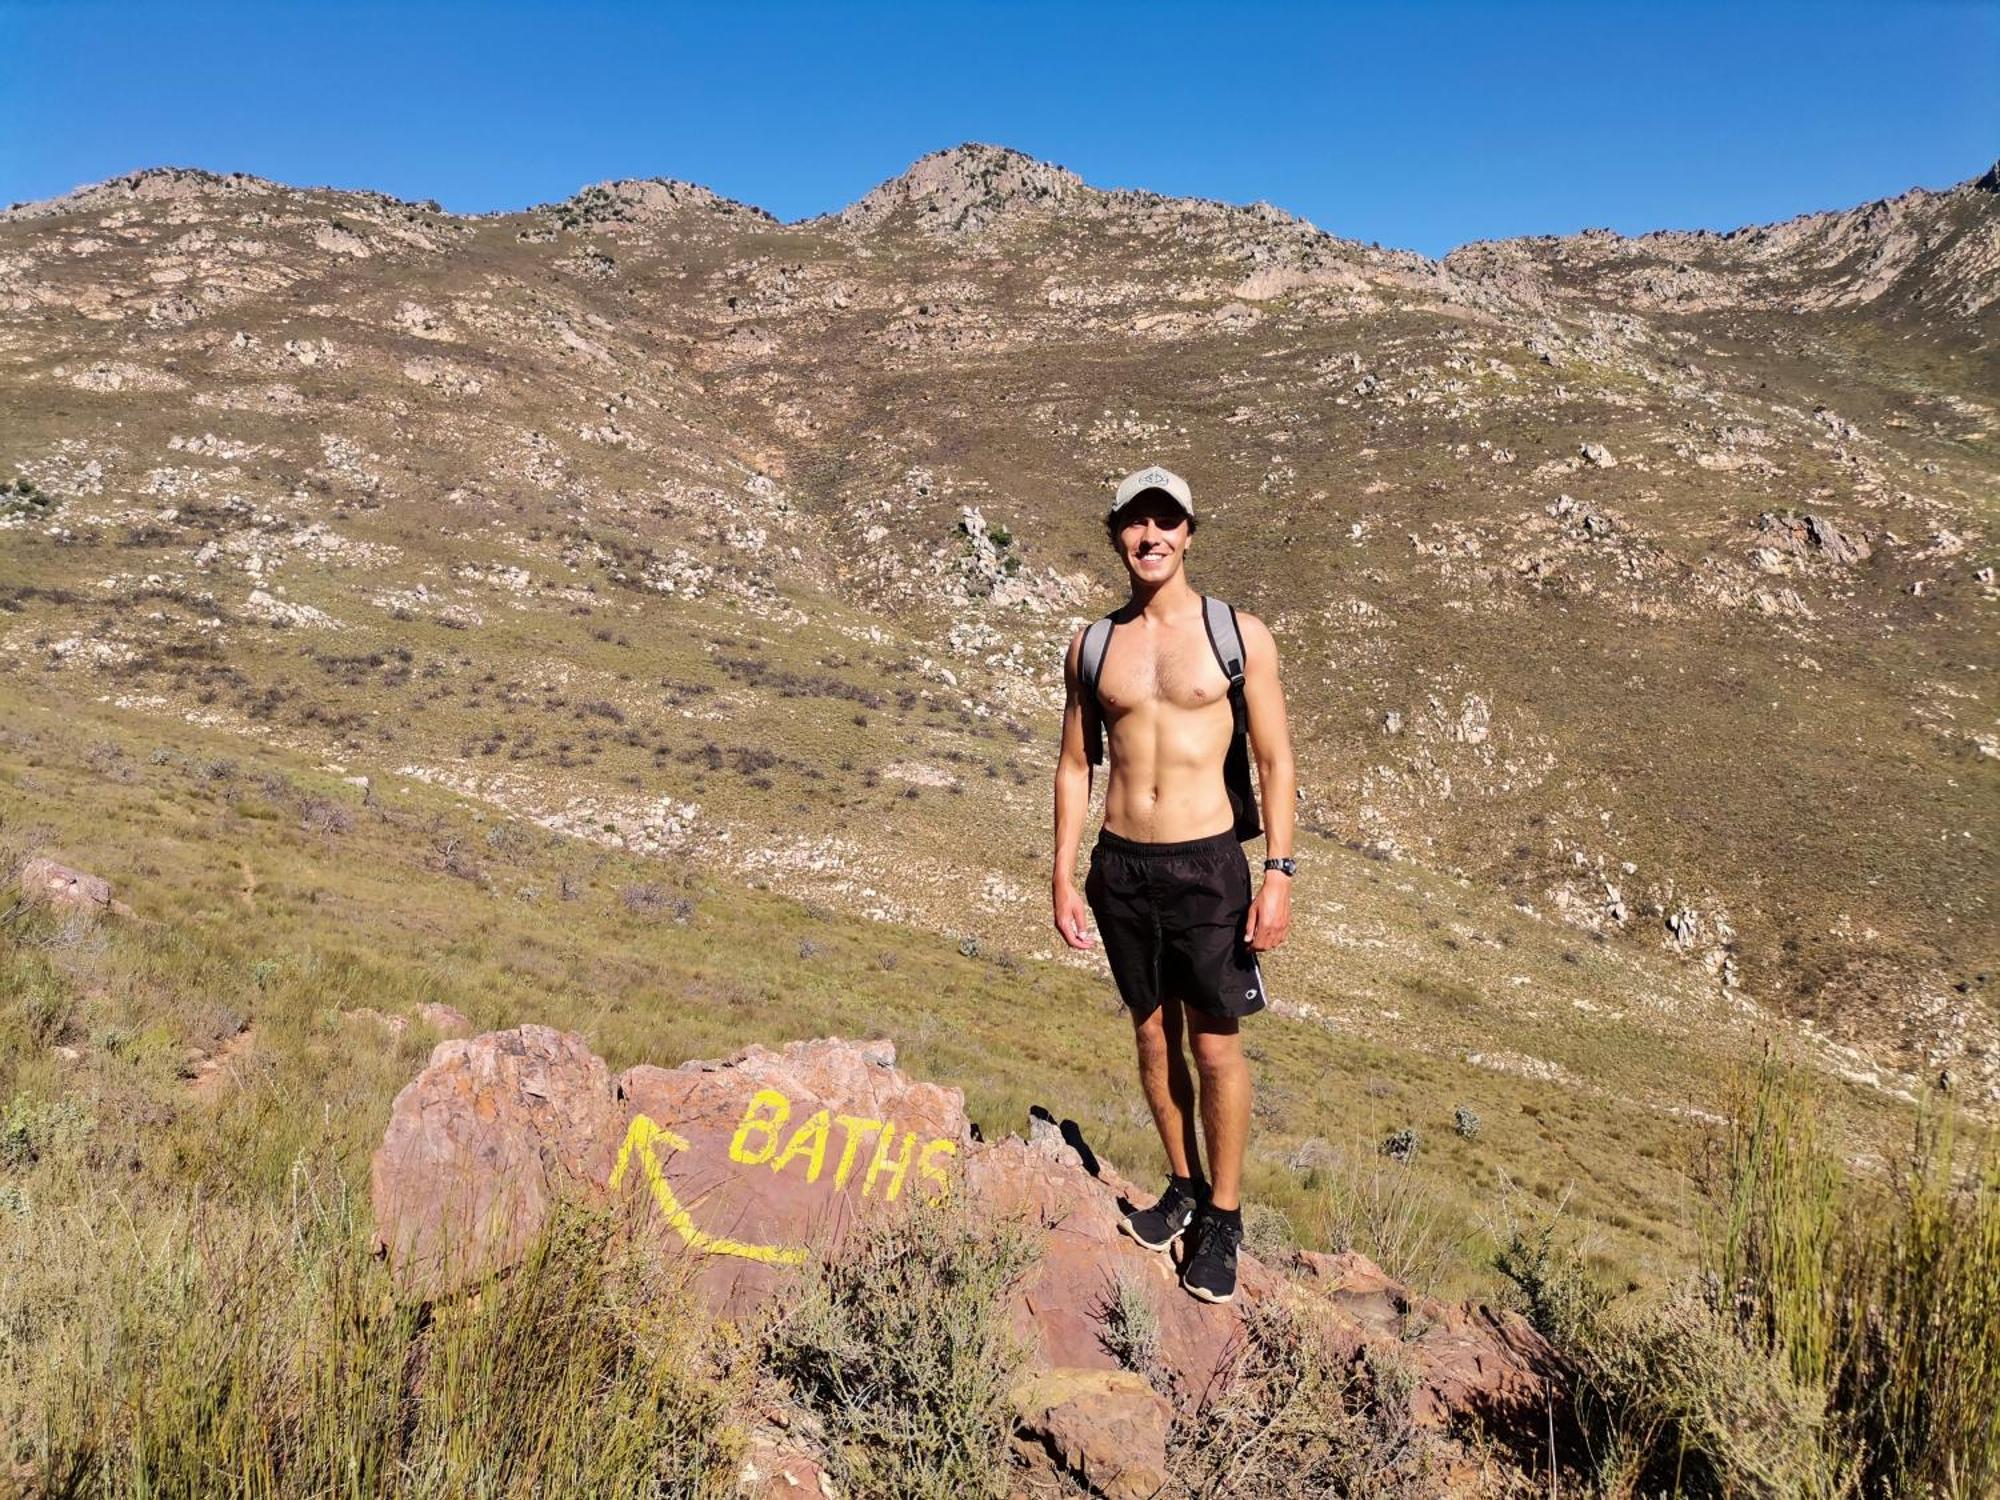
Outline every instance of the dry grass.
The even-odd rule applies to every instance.
[[[1704,1278],[1663,1301],[1615,1301],[1589,1277],[1552,1220],[1517,1229],[1499,1259],[1533,1320],[1570,1362],[1575,1379],[1578,1448],[1584,1467],[1602,1496],[1937,1497],[1955,1500],[1990,1494],[2000,1479],[2000,1174],[1990,1148],[1960,1152],[1950,1116],[1921,1115],[1902,1165],[1888,1185],[1851,1176],[1828,1146],[1823,1118],[1799,1076],[1769,1062],[1744,1088],[1716,1142],[1705,1239],[1711,1269]]]
[[[43,1235],[8,1235],[0,1310],[11,1465],[46,1496],[338,1496],[723,1495],[732,1488],[742,1434],[729,1416],[743,1373],[713,1357],[703,1318],[684,1285],[611,1239],[608,1222],[579,1214],[560,1215],[520,1268],[455,1302],[433,1306],[402,1301],[368,1248],[365,1224],[340,1188],[320,1198],[318,1174],[301,1163],[299,1193],[285,1214],[200,1199],[142,1211],[108,1193],[43,1218]],[[75,1275],[80,1253],[90,1260],[89,1276]]]
[[[1416,1289],[1440,1286],[1459,1257],[1462,1239],[1435,1181],[1415,1164],[1358,1149],[1333,1152],[1331,1163],[1310,1170],[1307,1183],[1316,1192],[1306,1211],[1306,1234],[1315,1243],[1336,1251],[1355,1250],[1369,1257],[1395,1278]]]
[[[1364,1495],[1383,1498],[1436,1494],[1439,1480],[1430,1447],[1408,1419],[1405,1385],[1384,1361],[1358,1369],[1331,1328],[1312,1309],[1265,1301],[1245,1310],[1245,1327],[1234,1366],[1177,1426],[1169,1450],[1178,1495],[1250,1500],[1291,1500],[1304,1495]]]

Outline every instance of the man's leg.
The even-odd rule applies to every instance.
[[[1199,1104],[1210,1172],[1210,1201],[1217,1210],[1239,1209],[1242,1168],[1250,1126],[1252,1086],[1236,1018],[1211,1015],[1189,1005],[1184,1011],[1200,1082]]]
[[[1196,1090],[1183,1045],[1183,1008],[1177,1000],[1167,1000],[1134,1025],[1142,1088],[1167,1155],[1171,1175],[1184,1178],[1201,1176],[1201,1157],[1196,1124]]]

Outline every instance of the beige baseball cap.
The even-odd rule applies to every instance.
[[[1147,490],[1158,489],[1170,496],[1192,520],[1195,514],[1189,485],[1182,477],[1162,467],[1155,465],[1132,472],[1119,484],[1107,514],[1114,514]]]

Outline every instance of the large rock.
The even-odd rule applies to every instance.
[[[1107,1500],[1148,1500],[1168,1482],[1167,1445],[1174,1412],[1172,1406],[1144,1376],[1131,1371],[1059,1368],[1037,1371],[1014,1395],[1014,1405],[1025,1438],[1043,1445],[1048,1456]]]
[[[38,857],[25,860],[18,881],[24,898],[32,904],[97,912],[122,909],[122,904],[114,901],[111,884],[103,878],[64,866],[52,860]]]
[[[614,1171],[619,1189],[649,1192],[671,1249],[703,1251],[701,1278],[717,1304],[735,1312],[759,1299],[814,1246],[835,1244],[862,1212],[947,1191],[947,1169],[971,1141],[961,1091],[913,1081],[896,1068],[893,1043],[823,1040],[790,1044],[778,1053],[755,1045],[723,1062],[692,1062],[671,1070],[642,1064],[621,1075],[614,1086],[624,1133]]]
[[[835,1244],[862,1211],[946,1190],[946,1167],[971,1140],[960,1092],[912,1080],[895,1068],[891,1042],[802,1041],[775,1052],[754,1045],[726,1060],[689,1062],[676,1069],[636,1066],[614,1080],[579,1036],[527,1026],[438,1045],[426,1070],[399,1094],[372,1170],[378,1241],[407,1286],[437,1294],[511,1264],[540,1230],[559,1195],[651,1203],[641,1220],[669,1254],[700,1254],[699,1277],[715,1305],[732,1313],[746,1311],[816,1246]]]
[[[1008,1302],[1013,1329],[1035,1350],[1030,1375],[1013,1395],[1021,1448],[1106,1496],[1149,1496],[1167,1481],[1167,1439],[1174,1420],[1227,1380],[1246,1343],[1245,1311],[1273,1298],[1310,1312],[1337,1357],[1351,1362],[1363,1391],[1383,1368],[1402,1372],[1395,1395],[1413,1426],[1447,1434],[1470,1422],[1526,1445],[1543,1427],[1552,1354],[1518,1316],[1414,1297],[1362,1256],[1303,1254],[1281,1269],[1243,1255],[1237,1303],[1212,1307],[1182,1292],[1170,1257],[1146,1251],[1118,1231],[1124,1203],[1144,1196],[1091,1154],[1072,1128],[1041,1119],[1028,1137],[974,1145],[960,1092],[913,1080],[896,1068],[893,1044],[825,1039],[666,1068],[637,1066],[615,1079],[577,1036],[534,1026],[439,1044],[427,1069],[398,1095],[373,1171],[378,1241],[409,1288],[436,1295],[519,1259],[561,1194],[626,1203],[664,1254],[700,1257],[696,1272],[712,1308],[728,1316],[752,1309],[818,1246],[833,1251],[854,1223],[923,1197],[957,1192],[980,1214],[1017,1220],[1040,1235],[1039,1256]],[[766,1446],[754,1467],[773,1483],[811,1456]],[[1119,1326],[1147,1329],[1147,1358],[1134,1361]]]
[[[533,1025],[437,1045],[425,1070],[396,1096],[385,1138],[372,1159],[372,1191],[377,1243],[407,1286],[439,1293],[515,1263],[539,1233],[556,1201],[565,1194],[589,1194],[607,1177],[620,1132],[607,1067],[576,1034]]]

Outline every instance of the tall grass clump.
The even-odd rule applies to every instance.
[[[446,1303],[405,1300],[369,1248],[361,1213],[338,1190],[326,1205],[303,1202],[287,1215],[199,1201],[134,1214],[114,1199],[92,1199],[41,1216],[38,1232],[1,1241],[6,1287],[0,1294],[0,1376],[14,1473],[34,1476],[30,1493],[67,1497],[419,1497],[573,1495],[697,1497],[731,1492],[742,1438],[727,1417],[746,1373],[716,1362],[684,1285],[618,1242],[601,1216],[562,1212],[516,1270]]]
[[[1434,1183],[1412,1162],[1357,1148],[1336,1152],[1328,1163],[1314,1166],[1305,1178],[1310,1195],[1301,1217],[1308,1238],[1333,1250],[1361,1252],[1402,1283],[1420,1290],[1434,1288],[1444,1280],[1458,1257],[1459,1239]]]
[[[1952,1116],[1920,1117],[1885,1214],[1855,1224],[1840,1293],[1843,1356],[1835,1382],[1836,1400],[1850,1416],[1861,1447],[1869,1493],[1970,1497],[2000,1493],[2000,1156],[1985,1142],[1961,1168]]]
[[[829,1464],[844,1495],[899,1500],[953,1500],[1004,1494],[1011,1416],[1008,1399],[1032,1352],[1010,1332],[1006,1296],[1034,1262],[1034,1241],[1024,1229],[1008,1223],[981,1224],[957,1204],[920,1205],[892,1221],[857,1231],[836,1254],[812,1262],[797,1295],[766,1335],[769,1365],[825,1427]]]
[[[2000,1492],[2000,1163],[1989,1146],[1960,1151],[1953,1119],[1934,1105],[1919,1110],[1908,1149],[1883,1182],[1849,1173],[1830,1140],[1802,1079],[1769,1060],[1739,1092],[1703,1170],[1702,1277],[1658,1303],[1617,1302],[1588,1278],[1574,1248],[1559,1241],[1553,1223],[1514,1229],[1498,1258],[1532,1319],[1567,1361],[1575,1395],[1576,1441],[1602,1495],[1931,1497],[1964,1500]]]

